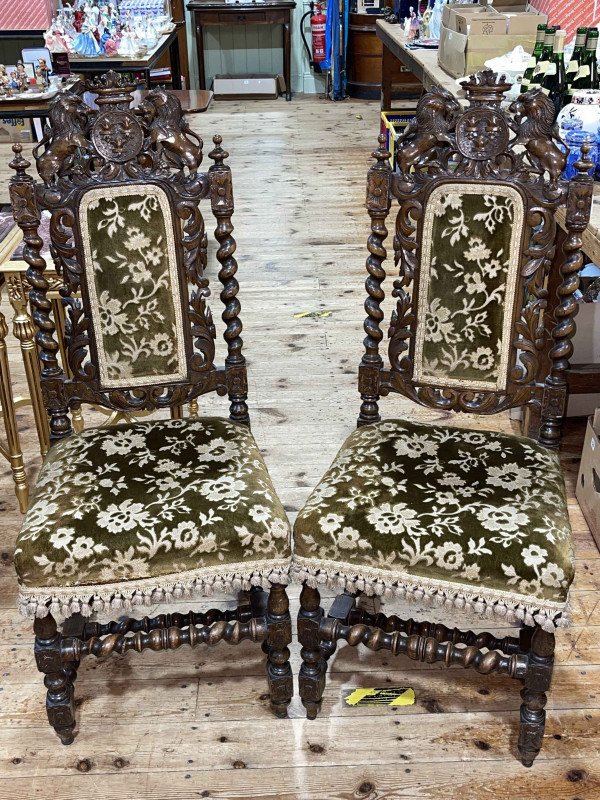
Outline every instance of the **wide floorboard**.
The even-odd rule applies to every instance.
[[[343,647],[333,659],[321,716],[310,723],[296,698],[285,721],[270,717],[262,651],[251,645],[136,655],[101,662],[84,660],[77,680],[78,734],[72,746],[62,747],[46,722],[43,684],[33,662],[31,624],[18,616],[12,554],[20,519],[6,462],[0,464],[0,800],[100,798],[107,800],[190,800],[194,798],[237,800],[593,800],[600,798],[600,557],[573,495],[583,426],[570,424],[562,451],[576,545],[577,575],[573,598],[574,627],[559,634],[554,686],[550,696],[544,749],[532,770],[525,770],[515,758],[519,703],[518,685],[509,680],[424,665]],[[214,103],[208,113],[190,118],[210,151],[212,134],[221,133],[233,169],[244,338],[249,365],[252,426],[287,512],[293,518],[355,424],[358,407],[355,370],[361,355],[365,245],[369,222],[364,208],[365,176],[379,129],[376,103],[330,103],[314,98],[296,98],[292,101]],[[402,686],[414,688],[416,705],[395,708],[345,706],[341,695],[351,687]],[[19,416],[31,484],[40,464],[30,409],[21,408]],[[450,415],[426,411],[396,397],[382,403],[383,415],[442,421]],[[496,418],[453,418],[457,424],[516,430],[516,423],[504,415]],[[16,344],[9,336],[16,394],[24,393],[25,384]],[[6,202],[9,147],[0,145],[0,202]],[[202,403],[205,411],[226,413],[226,401],[215,397]],[[397,613],[428,618],[428,610],[387,604]],[[211,303],[215,319],[219,317],[218,288]],[[293,615],[298,609],[298,589],[291,589]],[[298,646],[293,645],[293,669],[299,667]],[[209,277],[216,277],[213,245]],[[216,598],[210,605],[229,603],[231,598]]]

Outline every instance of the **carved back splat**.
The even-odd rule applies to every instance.
[[[435,87],[420,100],[416,116],[396,145],[397,171],[392,173],[382,135],[367,179],[367,207],[371,220],[366,288],[365,352],[358,372],[362,402],[358,425],[379,421],[378,397],[396,391],[421,404],[438,409],[490,414],[522,404],[542,407],[541,443],[557,447],[566,398],[566,379],[576,307],[573,297],[582,260],[582,234],[590,218],[593,179],[586,172],[592,166],[585,155],[576,165],[577,174],[569,183],[560,178],[566,163],[548,99],[537,89],[522,95],[505,110],[500,105],[510,85],[488,69],[463,82],[469,104],[464,111],[446,90]],[[503,232],[505,247],[499,251],[507,266],[505,280],[488,288],[500,265],[489,259],[489,249],[479,239],[464,246],[467,260],[479,260],[481,281],[502,318],[498,328],[504,332],[497,346],[469,351],[468,343],[486,323],[483,315],[470,314],[470,332],[456,331],[440,300],[431,303],[431,294],[444,270],[453,275],[460,266],[449,254],[459,235],[468,238],[473,221],[487,217],[490,231]],[[394,200],[399,202],[393,246],[399,277],[394,280],[392,295],[397,301],[389,326],[389,367],[385,367],[379,349],[382,332],[386,248],[386,220]],[[555,249],[555,210],[566,203],[567,238],[554,326],[544,319],[547,302],[547,279]],[[455,378],[427,356],[427,344],[443,336],[464,344],[452,350],[453,364],[461,365]],[[464,281],[456,287],[462,321],[474,306],[471,296],[479,288]],[[552,368],[543,385],[537,379],[540,355],[550,334],[554,343],[550,351]],[[484,367],[493,354],[497,362],[482,381],[475,379],[468,365]],[[490,208],[487,213],[465,217],[466,197],[474,208]]]
[[[242,351],[240,311],[232,229],[233,198],[231,174],[219,136],[214,138],[215,148],[209,155],[215,163],[207,172],[198,172],[202,159],[202,140],[187,126],[177,96],[162,88],[151,91],[137,110],[130,109],[134,87],[124,82],[116,72],[109,72],[85,87],[97,95],[97,111],[86,105],[76,93],[61,93],[52,103],[43,140],[33,151],[41,182],[36,183],[29,173],[20,145],[15,145],[10,190],[14,217],[24,232],[24,253],[42,366],[42,392],[50,417],[51,439],[60,439],[72,433],[69,411],[88,401],[116,411],[178,407],[211,390],[230,395],[230,418],[248,425],[246,364]],[[158,246],[147,256],[153,263],[169,254],[164,291],[147,304],[148,316],[143,323],[149,330],[137,348],[141,353],[160,356],[173,347],[179,353],[172,370],[140,376],[114,374],[105,337],[117,329],[118,306],[107,289],[103,296],[94,280],[98,257],[107,265],[122,261],[109,276],[107,285],[126,284],[136,303],[144,295],[141,275],[153,286],[134,246],[149,239],[151,224],[127,231],[128,240],[123,240],[125,224],[119,221],[118,198],[126,202],[137,196],[155,210],[160,206]],[[224,367],[214,365],[216,332],[208,306],[209,282],[203,275],[207,257],[207,237],[199,203],[208,196],[217,221],[218,253],[228,353]],[[67,312],[66,350],[72,377],[66,377],[58,361],[56,340],[38,228],[42,210],[50,213],[51,251],[56,268],[64,283],[61,292]],[[121,239],[108,239],[97,249],[87,226],[93,214],[107,216],[105,198],[110,198],[116,210],[111,235],[121,233]],[[165,319],[165,299],[173,319],[173,335],[151,333],[157,321]],[[94,233],[111,223],[107,218],[95,223]],[[116,352],[128,347],[120,340]]]

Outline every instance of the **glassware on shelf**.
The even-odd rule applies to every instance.
[[[561,176],[568,180],[575,176],[576,172],[574,165],[581,157],[581,147],[585,144],[589,145],[588,159],[596,165],[598,160],[598,146],[595,134],[581,130],[572,130],[565,133],[565,143],[568,149],[567,164],[566,168]],[[596,168],[595,166],[590,169],[588,174],[593,175]]]

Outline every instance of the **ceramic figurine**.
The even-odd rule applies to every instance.
[[[19,60],[16,66],[16,79],[18,84],[18,88],[20,93],[25,92],[29,89],[30,81],[25,69],[23,62]]]
[[[441,34],[441,25],[443,9],[446,0],[435,0],[432,13],[430,25],[430,38],[439,39]]]
[[[11,71],[10,74],[10,79],[8,85],[12,90],[18,90],[19,88],[19,84],[17,79],[17,75],[16,71]]]
[[[410,7],[410,14],[408,30],[407,38],[410,41],[420,38],[420,24],[419,19],[413,7]]]
[[[9,83],[9,79],[6,68],[4,64],[0,64],[0,85],[5,88]]]
[[[428,7],[423,14],[421,18],[421,23],[420,38],[425,39],[430,38],[430,26],[432,14],[432,10],[431,7]]]
[[[49,83],[49,76],[50,72],[45,58],[40,58],[38,61],[38,65],[36,69],[36,77],[39,85],[43,87],[44,89],[48,87]]]
[[[91,30],[90,24],[86,20],[83,24],[80,33],[73,43],[75,51],[80,55],[87,57],[97,56],[100,52],[100,47],[94,35]]]

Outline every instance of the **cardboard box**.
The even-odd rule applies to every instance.
[[[446,5],[443,12],[438,59],[440,66],[451,75],[457,78],[476,72],[484,67],[487,60],[503,55],[519,45],[531,53],[535,45],[537,25],[547,21],[547,16],[533,11],[516,12],[512,9],[521,7],[509,3],[510,12],[503,13],[505,5],[499,7],[472,5]]]
[[[4,142],[13,143],[17,142],[24,143],[29,143],[34,141],[31,127],[31,123],[29,119],[19,118],[0,118],[0,142]]]
[[[229,99],[245,99],[278,98],[281,82],[277,75],[263,75],[257,74],[237,76],[228,74],[215,75],[213,82],[214,100]]]
[[[596,544],[600,547],[600,409],[596,409],[594,416],[588,418],[587,428],[575,493],[583,514],[590,528]]]
[[[454,15],[456,30],[460,33],[474,35],[497,35],[506,33],[507,25],[507,17],[500,14],[480,13],[467,15],[459,14]]]
[[[547,18],[540,20],[540,12],[529,3],[521,0],[500,0],[500,2],[490,5],[485,0],[481,0],[481,6],[506,16],[508,20],[507,31],[508,34],[520,34],[535,33],[537,30],[537,25],[547,21]]]

